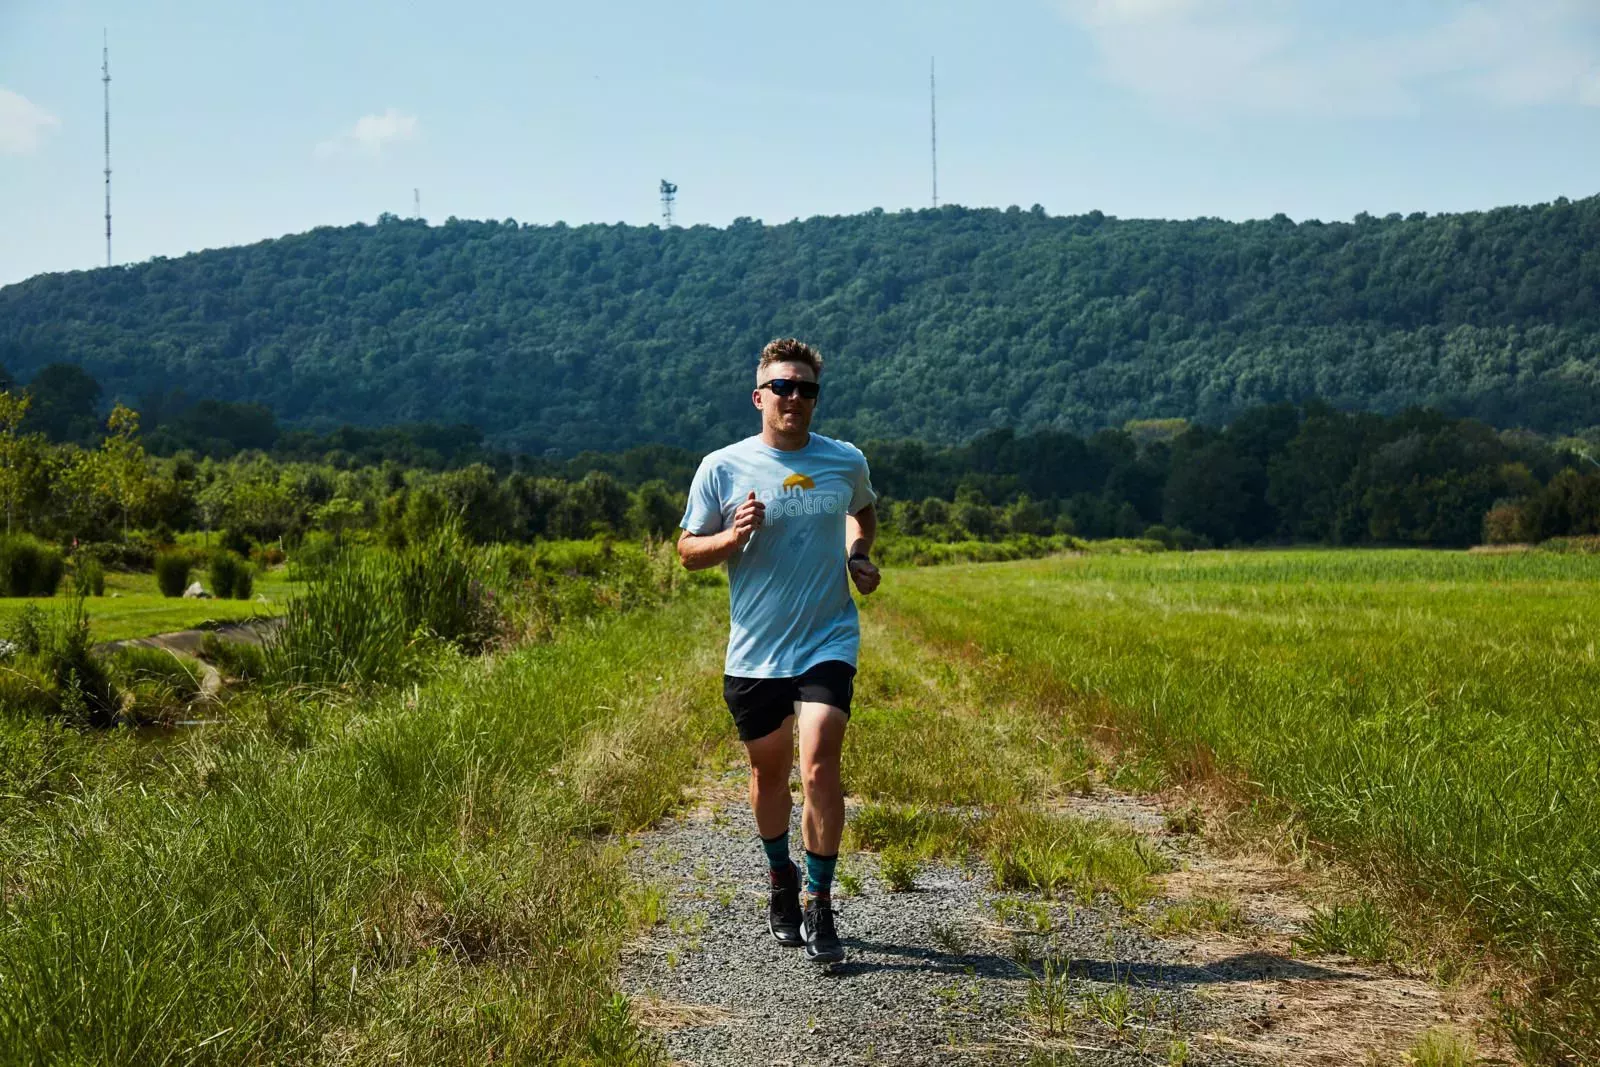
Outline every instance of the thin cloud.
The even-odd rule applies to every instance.
[[[316,146],[315,153],[320,159],[346,155],[377,157],[390,145],[415,139],[419,132],[419,124],[416,117],[391,108],[380,114],[365,115],[358,119],[352,127],[336,136],[322,141]]]
[[[37,152],[45,131],[61,125],[57,117],[15,91],[0,87],[0,155],[26,156]]]
[[[1093,39],[1105,78],[1168,110],[1216,116],[1238,113],[1356,116],[1416,114],[1440,93],[1505,107],[1572,105],[1600,107],[1600,19],[1593,8],[1573,0],[1479,0],[1455,5],[1433,24],[1416,31],[1359,37],[1333,36],[1313,22],[1311,0],[1058,0],[1058,10]]]

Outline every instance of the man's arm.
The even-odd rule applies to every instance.
[[[877,529],[875,506],[869,504],[852,515],[846,515],[846,541],[849,557],[865,557],[870,551],[875,540]],[[881,580],[881,575],[876,565],[866,558],[852,558],[847,565],[848,571],[858,590],[863,594],[869,594],[877,588]]]
[[[736,552],[741,550],[764,520],[764,504],[756,499],[752,491],[735,511],[733,525],[723,530],[700,535],[684,530],[681,534],[677,546],[680,561],[685,568],[692,571],[714,567],[724,562]]]
[[[847,555],[852,556],[869,554],[876,537],[877,523],[875,505],[869,504],[852,515],[846,515],[846,533]]]

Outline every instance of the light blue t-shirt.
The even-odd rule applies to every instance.
[[[730,589],[730,633],[724,673],[747,678],[792,678],[821,662],[835,660],[856,664],[859,645],[859,619],[849,588],[846,562],[845,517],[875,502],[865,457],[855,446],[813,433],[804,447],[791,451],[776,449],[755,435],[707,455],[695,473],[681,527],[699,536],[731,527],[735,510],[753,492],[766,505],[764,523],[727,563]]]

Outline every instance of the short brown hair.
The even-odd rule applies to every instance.
[[[763,347],[758,365],[758,375],[772,364],[789,362],[805,364],[812,369],[819,380],[824,366],[822,358],[815,348],[794,338],[781,338],[773,340]]]

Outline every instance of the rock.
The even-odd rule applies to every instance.
[[[183,598],[190,599],[210,599],[212,595],[205,591],[200,582],[196,581],[191,584],[183,593]]]
[[[18,644],[10,640],[0,640],[0,661],[8,660],[14,656],[19,650]]]

